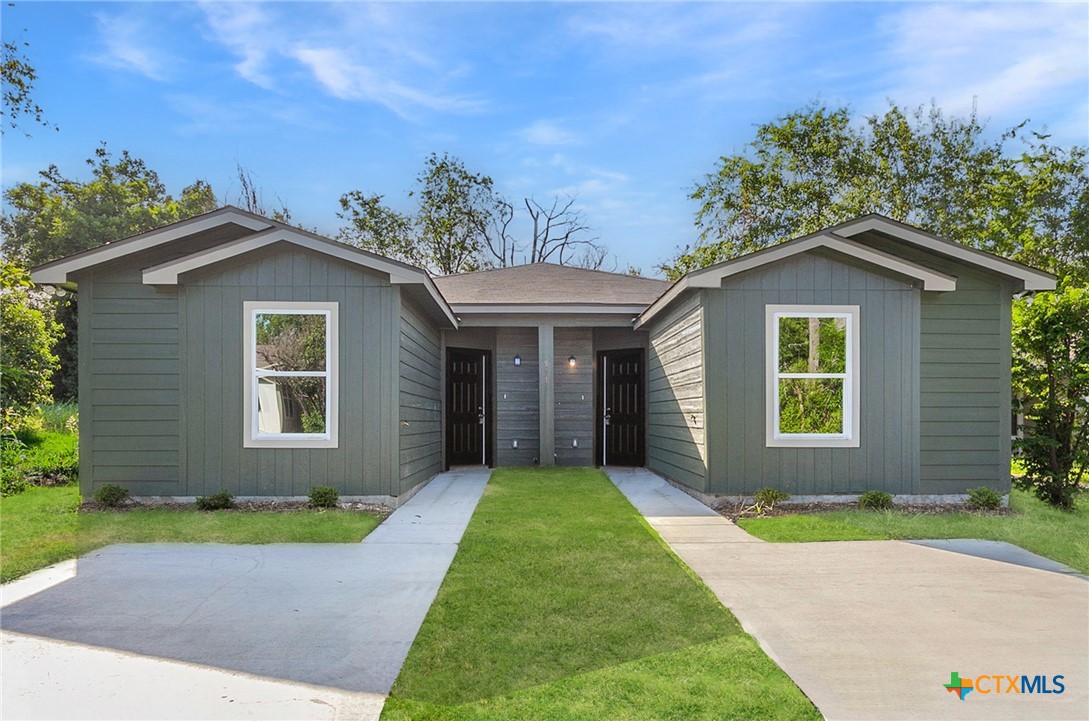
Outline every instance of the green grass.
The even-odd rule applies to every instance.
[[[70,418],[75,417],[78,421],[78,404],[72,400],[41,405],[39,409],[42,422],[43,430],[59,433],[67,432],[67,424]]]
[[[24,466],[28,471],[46,472],[74,467],[78,462],[78,436],[61,432],[43,431],[25,431],[18,434],[18,438],[26,445]]]
[[[109,544],[155,542],[290,543],[339,543],[358,542],[379,524],[378,517],[366,513],[338,511],[246,512],[200,512],[157,509],[142,509],[119,512],[79,512],[79,490],[74,485],[48,488],[36,487],[22,493],[0,499],[0,581],[9,581],[30,572]]]
[[[924,539],[968,538],[1008,542],[1070,566],[1084,573],[1089,573],[1089,495],[1082,493],[1073,512],[1065,512],[1050,507],[1026,492],[1014,489],[1010,495],[1010,505],[1017,515],[991,516],[969,513],[931,514],[908,514],[895,511],[883,512],[848,510],[808,516],[791,516],[741,520],[738,524],[748,532],[764,540],[778,542],[857,540],[865,538]]]
[[[384,710],[383,719],[756,719],[818,719],[816,709],[706,588],[669,551],[604,475],[594,469],[504,469],[495,471],[435,601],[417,637]]]

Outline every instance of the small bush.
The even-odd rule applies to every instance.
[[[93,494],[94,501],[98,504],[107,507],[118,507],[128,500],[129,496],[129,490],[122,486],[115,484],[106,484],[95,490]]]
[[[233,508],[235,503],[233,494],[224,488],[220,492],[207,496],[196,497],[195,503],[198,510],[206,511],[221,510]]]
[[[339,501],[339,493],[336,488],[329,486],[313,486],[309,492],[309,505],[314,508],[332,508],[336,507]]]
[[[1000,508],[1002,499],[1000,494],[992,488],[984,486],[968,489],[968,499],[966,505],[973,510],[994,510]]]
[[[858,500],[858,504],[860,508],[874,510],[890,510],[893,506],[893,499],[892,495],[886,492],[872,490],[861,494]]]
[[[771,507],[790,498],[790,495],[786,493],[771,487],[763,487],[754,494],[754,501],[755,503]]]

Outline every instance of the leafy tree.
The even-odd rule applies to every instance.
[[[417,188],[408,194],[416,200],[416,210],[407,216],[383,204],[384,196],[354,190],[341,196],[339,217],[346,223],[337,237],[343,242],[427,268],[439,274],[463,272],[489,267],[504,267],[520,263],[551,262],[599,269],[608,254],[606,248],[587,236],[590,230],[574,197],[556,198],[548,205],[529,197],[522,199],[533,234],[523,242],[514,235],[515,206],[496,192],[491,177],[469,171],[461,160],[448,154],[431,153],[417,177]]]
[[[720,158],[714,171],[697,184],[690,196],[700,204],[695,218],[701,241],[660,266],[669,278],[874,211],[932,232],[1060,274],[1086,278],[1089,268],[1089,245],[1086,234],[1089,211],[1089,176],[1084,148],[1063,149],[1049,144],[1047,136],[1026,130],[1026,122],[988,141],[985,125],[972,113],[966,117],[947,117],[935,106],[907,111],[893,103],[885,113],[857,121],[848,108],[813,104],[758,127],[755,138],[741,153]],[[1014,142],[1022,145],[1022,152],[1015,153]]]
[[[24,52],[24,48],[29,47],[29,42],[4,41],[0,55],[0,85],[2,85],[2,107],[0,113],[5,117],[0,125],[0,135],[4,132],[3,125],[16,129],[22,116],[32,117],[34,121],[46,127],[51,126],[44,118],[44,110],[31,98],[37,76],[35,68],[31,65]]]
[[[51,383],[50,378],[58,362],[52,350],[61,328],[53,319],[50,309],[41,294],[33,290],[26,270],[7,260],[1,260],[0,265],[0,346],[3,350],[0,360],[0,390],[5,420],[10,414],[23,412],[39,403],[50,400]]]
[[[1023,400],[1025,421],[1024,437],[1018,441],[1026,471],[1026,479],[1039,498],[1061,508],[1072,508],[1075,494],[1089,461],[1089,289],[1068,285],[1056,292],[1041,294],[1029,300],[1018,301],[1014,307],[1014,363],[1015,395]]]
[[[338,235],[338,240],[363,249],[419,266],[425,266],[429,263],[423,248],[419,244],[413,219],[387,207],[382,203],[383,195],[367,195],[357,189],[340,197],[341,212],[336,215],[348,224],[343,226]]]
[[[125,151],[115,158],[103,143],[87,161],[92,177],[85,181],[66,176],[54,165],[41,172],[38,183],[21,183],[6,190],[4,194],[11,211],[0,220],[0,228],[4,234],[2,249],[5,257],[27,266],[33,266],[215,209],[217,202],[210,186],[200,179],[184,189],[178,197],[170,195],[154,170]],[[75,358],[77,298],[68,296],[58,300],[56,315],[63,325],[64,333],[55,349],[62,363],[53,379],[57,397],[75,398],[77,394]]]

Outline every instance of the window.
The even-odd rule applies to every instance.
[[[766,309],[767,373],[767,414],[766,445],[802,447],[859,447],[859,345],[858,340],[859,306],[767,305]]]
[[[337,303],[301,302],[244,302],[244,353],[246,368],[244,400],[244,447],[317,448],[333,448],[337,446],[337,402],[338,356]]]

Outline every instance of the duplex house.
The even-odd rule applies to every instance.
[[[398,504],[446,467],[465,465],[645,465],[700,498],[747,495],[768,485],[798,496],[846,496],[875,488],[902,496],[957,496],[978,485],[1009,491],[1011,297],[1055,288],[1053,276],[873,214],[688,274],[675,283],[541,263],[434,278],[423,270],[231,207],[226,208],[39,266],[32,280],[79,292],[80,482],[84,497],[106,483],[125,484],[136,497],[189,498],[226,488],[241,497],[299,497],[314,485],[334,485],[345,496]]]

